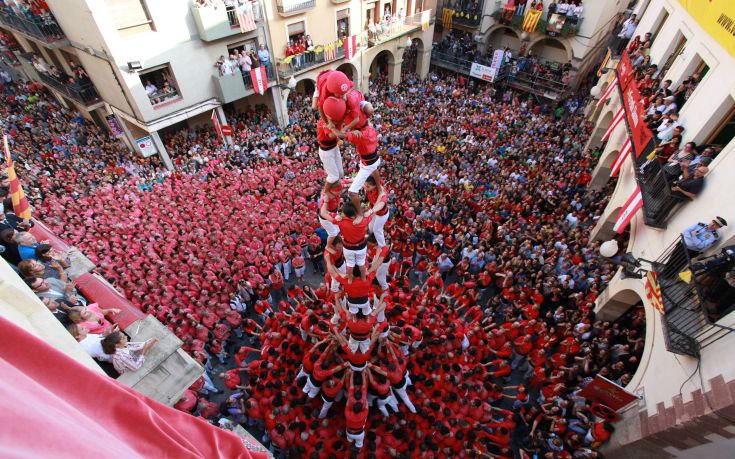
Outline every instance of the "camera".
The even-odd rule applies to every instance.
[[[735,245],[723,247],[720,253],[703,259],[699,261],[692,263],[691,267],[694,272],[709,271],[717,270],[728,271],[735,269]]]

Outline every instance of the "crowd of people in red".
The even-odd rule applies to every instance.
[[[316,100],[334,98],[318,124],[306,97],[292,97],[289,109],[291,124],[281,131],[263,109],[228,115],[239,137],[235,148],[225,148],[212,129],[184,130],[165,139],[178,167],[169,173],[153,160],[132,160],[122,144],[57,105],[36,85],[4,87],[2,115],[17,156],[17,168],[39,217],[97,262],[99,272],[144,311],[154,315],[185,342],[185,349],[210,369],[215,358],[233,367],[222,375],[208,374],[186,393],[178,407],[216,421],[223,417],[265,434],[264,439],[280,457],[513,457],[523,452],[549,458],[598,457],[594,449],[610,437],[611,426],[597,418],[575,393],[597,373],[625,386],[635,372],[643,343],[643,310],[633,309],[615,323],[596,321],[591,306],[614,272],[611,265],[601,264],[589,235],[607,200],[606,192],[587,192],[593,161],[584,148],[590,128],[578,114],[558,121],[532,102],[501,103],[486,86],[472,93],[451,78],[433,77],[397,88],[376,80],[367,95],[376,107],[345,97],[351,90],[321,87]],[[342,220],[373,219],[387,214],[382,242],[374,226],[365,250]],[[229,391],[220,407],[205,394],[220,378]],[[327,276],[318,286],[304,281],[307,262],[320,274],[325,260]],[[359,147],[354,159],[341,158],[339,151],[342,136]],[[354,172],[364,183],[343,193],[343,178]],[[340,157],[335,179],[325,178],[325,161]],[[344,131],[344,113],[357,102],[353,125]],[[354,131],[375,137],[365,145]],[[231,346],[247,344],[232,354]]]

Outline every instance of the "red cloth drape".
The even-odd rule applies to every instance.
[[[78,459],[106,457],[131,459],[138,458],[243,458],[266,459],[265,453],[247,451],[238,436],[213,426],[202,420],[159,403],[101,374],[96,373],[4,318],[0,316],[0,407],[0,457],[25,459],[35,457],[72,458]]]

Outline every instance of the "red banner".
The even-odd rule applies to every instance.
[[[623,101],[625,108],[628,127],[630,131],[633,144],[633,149],[637,159],[642,154],[649,145],[653,138],[653,134],[644,121],[645,113],[645,109],[635,81],[632,81],[623,91]]]
[[[616,411],[626,406],[632,402],[639,399],[638,397],[620,386],[601,376],[596,375],[594,379],[585,386],[577,395],[593,402],[598,402],[611,408]]]
[[[356,55],[357,51],[357,36],[353,35],[344,39],[345,59],[350,60]]]
[[[251,69],[250,73],[253,86],[254,90],[259,94],[265,94],[268,86],[267,81],[266,66],[261,66],[255,69]]]
[[[622,89],[625,90],[628,85],[632,80],[634,75],[633,70],[632,64],[631,64],[627,50],[622,53],[617,69],[618,79]]]

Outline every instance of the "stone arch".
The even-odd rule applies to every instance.
[[[564,63],[573,59],[573,54],[572,50],[565,41],[550,37],[542,37],[530,43],[528,47],[528,50],[538,57],[544,60],[559,62]]]
[[[316,83],[314,79],[306,77],[308,78],[303,78],[298,80],[295,89],[294,87],[294,92],[304,95],[313,94],[316,87]]]
[[[588,142],[588,146],[590,150],[597,146],[601,146],[602,138],[605,132],[612,122],[614,115],[614,110],[608,109],[599,119]]]
[[[360,82],[360,77],[359,72],[356,66],[349,62],[344,62],[335,69],[342,72],[357,86],[358,86]]]
[[[600,218],[596,226],[590,234],[590,238],[599,241],[605,241],[616,238],[617,234],[613,229],[621,208],[619,205],[618,207],[611,209],[607,209]],[[625,231],[629,231],[630,226],[629,224]]]
[[[507,47],[515,51],[519,51],[521,47],[521,39],[517,31],[507,26],[500,25],[493,28],[491,28],[487,35],[486,43],[496,49],[501,49]]]
[[[369,75],[371,81],[375,80],[384,75],[391,79],[389,74],[396,60],[392,51],[388,49],[384,49],[374,56],[369,67]]]
[[[423,40],[419,37],[411,37],[412,45],[402,50],[402,72],[415,73],[423,64],[424,57],[424,45]]]
[[[613,164],[617,158],[619,151],[619,147],[611,150],[606,149],[601,156],[593,173],[593,177],[588,186],[591,189],[596,190],[600,190],[606,185],[610,178],[610,172]]]

